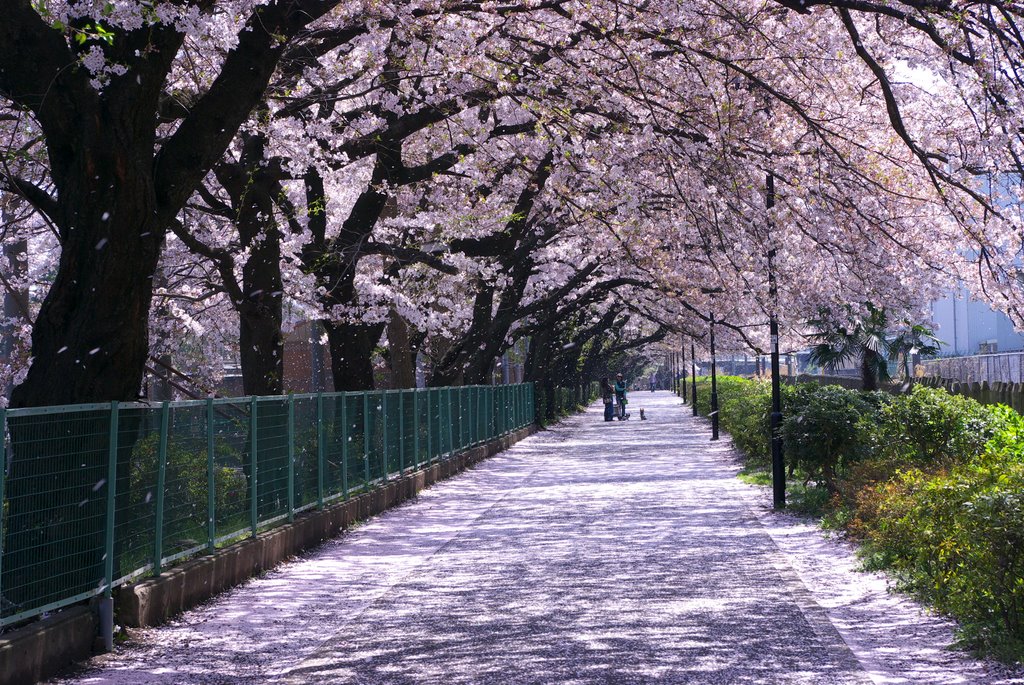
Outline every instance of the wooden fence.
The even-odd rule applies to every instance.
[[[862,380],[858,377],[846,376],[806,374],[800,374],[796,376],[783,376],[783,382],[788,384],[805,383],[811,382],[823,385],[836,385],[853,390],[860,390],[863,386]]]
[[[976,381],[969,382],[937,377],[926,377],[918,380],[924,386],[943,389],[952,394],[959,394],[973,399],[983,404],[1004,404],[1009,406],[1019,413],[1024,414],[1024,383]]]

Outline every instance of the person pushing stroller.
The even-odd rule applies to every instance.
[[[628,401],[626,396],[627,386],[621,373],[616,375],[616,381],[614,387],[614,391],[617,407],[617,417],[620,421],[628,419],[629,415],[626,411],[626,405]]]

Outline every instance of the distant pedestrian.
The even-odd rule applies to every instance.
[[[616,375],[616,381],[614,386],[614,390],[618,411],[618,420],[622,421],[628,419],[628,414],[626,411],[626,405],[628,401],[626,396],[627,390],[627,386],[621,373]]]
[[[600,382],[600,387],[601,395],[604,405],[604,421],[611,421],[614,419],[615,409],[613,402],[614,394],[614,390],[610,384],[608,377],[603,377]]]

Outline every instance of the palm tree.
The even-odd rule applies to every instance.
[[[868,313],[866,317],[854,317],[851,307],[846,308],[847,317],[840,319],[823,309],[818,318],[808,322],[818,330],[809,337],[815,342],[810,355],[810,361],[832,371],[849,362],[859,359],[862,382],[864,390],[876,390],[881,382],[889,382],[891,378],[888,367],[888,360],[903,362],[905,377],[910,381],[912,374],[909,367],[911,354],[935,355],[940,351],[938,340],[927,326],[903,320],[903,327],[894,332],[890,330],[888,312],[867,302],[866,307]]]
[[[842,321],[824,309],[817,319],[808,322],[818,330],[809,337],[815,344],[810,353],[810,361],[833,372],[845,364],[860,358],[860,371],[864,390],[877,390],[880,382],[890,381],[888,367],[889,345],[887,337],[888,316],[885,310],[867,303],[868,317],[850,317]],[[847,313],[852,315],[852,308],[847,307]]]
[[[893,362],[902,359],[904,376],[908,383],[913,383],[913,374],[910,366],[912,355],[917,354],[928,356],[935,355],[940,352],[942,341],[935,337],[933,330],[921,324],[912,324],[908,321],[904,321],[905,327],[889,343],[889,357]]]

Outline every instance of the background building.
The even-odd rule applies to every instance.
[[[932,319],[936,326],[935,334],[943,343],[941,356],[960,356],[1024,350],[1024,335],[1016,332],[1010,320],[1005,314],[993,310],[986,304],[972,299],[966,289],[961,288],[957,293],[949,295],[932,303]]]

